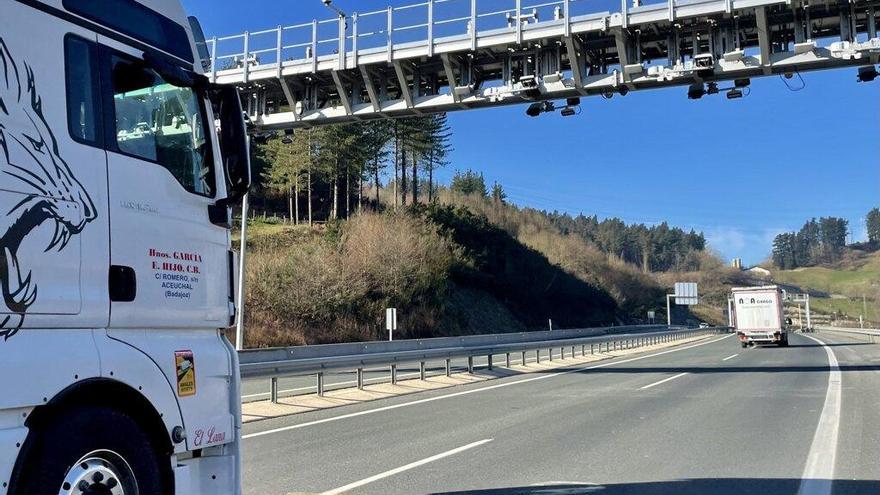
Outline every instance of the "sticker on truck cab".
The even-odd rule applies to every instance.
[[[196,394],[196,380],[194,359],[193,352],[189,350],[175,351],[175,360],[177,383],[177,395],[180,397],[192,396]]]

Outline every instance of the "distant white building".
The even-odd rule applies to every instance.
[[[748,272],[754,275],[761,277],[768,277],[772,274],[770,271],[762,267],[758,266],[754,266],[746,270]]]

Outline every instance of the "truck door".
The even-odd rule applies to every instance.
[[[143,61],[144,53],[99,36],[103,51],[105,103],[113,117],[104,119],[112,123],[107,133],[111,255],[111,328],[171,328],[175,329],[220,328],[229,324],[229,300],[227,228],[211,224],[208,207],[216,201],[215,147],[210,138],[212,122],[209,105],[194,90],[169,84]]]
[[[106,262],[108,258],[106,156],[102,148],[101,117],[97,98],[96,37],[79,26],[59,20],[47,21],[47,16],[23,3],[11,2],[4,4],[0,22],[0,175],[0,302],[0,337],[11,338],[22,328],[87,328],[107,325],[108,315]]]

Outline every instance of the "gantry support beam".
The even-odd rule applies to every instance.
[[[434,2],[419,4],[428,6],[426,40],[413,40],[412,22],[401,20],[398,7],[371,14],[382,28],[378,38],[374,28],[357,29],[366,15],[349,17],[348,24],[338,22],[339,38],[323,39],[319,21],[212,40],[208,43],[212,66],[208,72],[214,82],[239,86],[254,127],[265,131],[365,119],[397,117],[600,95],[609,97],[635,91],[733,81],[770,75],[864,66],[878,63],[880,56],[877,22],[880,0],[847,0],[808,5],[804,0],[669,0],[630,6],[632,0],[621,1],[620,12],[583,12],[589,3],[561,0],[562,9],[554,12],[551,6],[526,9],[519,0],[516,16],[494,22],[495,12],[483,9],[478,2],[467,2],[461,18],[473,21],[466,34],[438,36]],[[295,29],[303,31],[295,38],[309,42],[296,42],[292,37]],[[407,17],[420,10],[409,7]],[[229,53],[218,51],[229,44]]]

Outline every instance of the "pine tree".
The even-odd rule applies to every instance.
[[[880,243],[880,208],[874,208],[866,215],[866,223],[868,239],[870,243]]]
[[[494,203],[499,204],[503,204],[506,202],[507,196],[501,184],[494,182],[493,185],[491,195]]]
[[[795,235],[791,233],[784,233],[776,236],[773,242],[773,247],[772,256],[774,265],[781,269],[786,270],[792,269],[797,267],[794,257],[794,247],[793,242]]]
[[[488,193],[483,175],[472,170],[468,170],[463,173],[456,170],[450,185],[450,189],[454,192],[465,196],[474,195],[484,198],[488,196]]]

